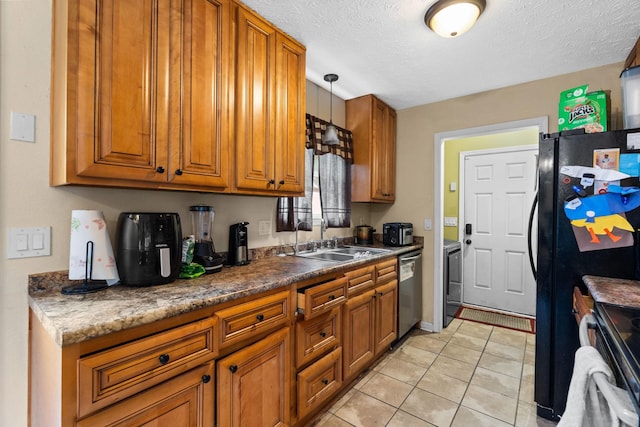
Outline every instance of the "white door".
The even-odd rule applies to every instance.
[[[535,316],[536,284],[529,264],[527,233],[529,214],[536,189],[538,149],[519,149],[513,146],[513,150],[474,155],[469,153],[464,158],[464,222],[462,226],[463,240],[463,298],[465,303]]]

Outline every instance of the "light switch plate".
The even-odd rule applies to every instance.
[[[32,257],[47,256],[51,256],[51,226],[43,227],[20,227],[8,229],[7,256],[8,259],[28,258]]]
[[[444,226],[450,226],[454,227],[457,226],[457,217],[444,217]]]
[[[424,230],[428,231],[432,230],[432,221],[429,217],[428,219],[424,219]]]
[[[29,142],[35,142],[35,115],[13,112],[11,113],[10,139],[15,140]]]

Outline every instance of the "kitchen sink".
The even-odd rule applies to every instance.
[[[319,250],[314,252],[300,252],[295,255],[297,256],[307,258],[338,262],[345,262],[357,259],[364,258],[379,254],[390,252],[391,251],[387,249],[364,247],[345,246],[340,248]]]

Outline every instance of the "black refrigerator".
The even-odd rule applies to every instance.
[[[630,279],[638,279],[638,249],[640,222],[640,195],[638,178],[640,166],[640,129],[626,130],[587,134],[581,129],[553,134],[540,134],[538,211],[536,335],[535,372],[535,397],[538,415],[557,420],[565,410],[567,395],[573,369],[574,355],[578,347],[578,327],[572,311],[572,292],[576,286],[586,293],[581,277],[586,274]]]

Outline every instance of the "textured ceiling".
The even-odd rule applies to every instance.
[[[401,109],[623,61],[640,34],[640,0],[487,0],[487,7],[474,27],[468,32],[454,39],[440,38],[423,24],[424,13],[435,0],[241,0],[307,47],[307,79],[327,89],[330,85],[323,80],[323,74],[336,73],[340,79],[332,85],[334,93],[345,100],[372,92],[396,109]]]

